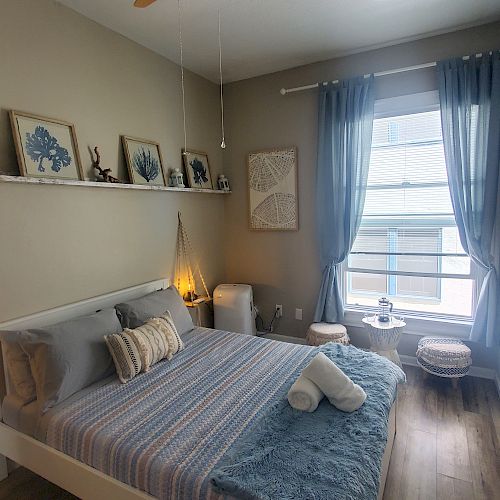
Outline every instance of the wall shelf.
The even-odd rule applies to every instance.
[[[216,194],[230,194],[231,191],[212,190],[192,188],[181,188],[157,186],[152,186],[132,184],[124,184],[89,181],[84,181],[57,179],[4,175],[0,175],[0,182],[5,183],[30,184],[57,185],[78,186],[118,189],[147,190],[150,191],[163,191],[182,192],[193,193]]]

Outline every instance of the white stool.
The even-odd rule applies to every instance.
[[[417,361],[420,367],[426,372],[440,377],[451,378],[454,387],[457,387],[458,379],[467,375],[472,362],[471,357],[471,351],[461,340],[452,338],[442,338],[424,337],[418,342],[417,357]]]
[[[350,341],[346,328],[342,324],[324,323],[312,323],[307,331],[306,340],[309,345],[319,346],[331,342],[340,343],[344,345],[349,345]]]

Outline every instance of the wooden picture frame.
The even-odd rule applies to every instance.
[[[76,180],[84,181],[82,166],[76,134],[75,126],[71,123],[51,118],[14,110],[10,110],[9,115],[19,168],[21,176]]]
[[[183,162],[189,187],[192,188],[199,189],[214,190],[213,186],[209,163],[208,157],[207,153],[193,150],[183,150]]]
[[[248,196],[249,229],[255,231],[299,231],[298,168],[298,150],[294,145],[287,147],[280,147],[252,152],[247,154]]]
[[[129,175],[129,179],[132,184],[147,185],[167,186],[167,181],[165,173],[161,151],[159,143],[145,139],[122,135],[121,139]]]

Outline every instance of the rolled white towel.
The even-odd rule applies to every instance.
[[[309,379],[302,375],[301,374],[292,385],[288,393],[288,401],[292,407],[298,410],[309,412],[314,412],[324,395],[317,385]]]
[[[366,393],[361,387],[353,382],[343,371],[339,369],[335,363],[328,358],[325,354],[320,352],[314,357],[306,368],[302,372],[301,377],[304,376],[316,384],[334,406],[343,411],[348,412],[354,411],[361,407],[366,399]]]

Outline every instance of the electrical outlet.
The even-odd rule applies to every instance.
[[[298,320],[302,320],[303,318],[303,312],[301,308],[296,308],[295,311],[295,319]]]
[[[275,311],[276,309],[276,316],[277,318],[281,318],[283,314],[283,310],[282,305],[276,304]]]

